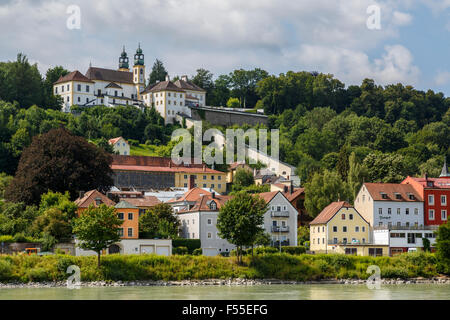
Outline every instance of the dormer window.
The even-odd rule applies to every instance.
[[[428,187],[433,187],[433,182],[432,181],[428,181],[427,184]]]
[[[213,210],[217,210],[217,205],[215,201],[212,201],[210,204],[210,209]]]
[[[388,199],[388,198],[386,193],[381,193],[382,199]]]
[[[400,193],[395,193],[396,200],[397,199],[402,199],[402,197]]]
[[[95,201],[96,205],[98,206],[102,203],[101,198],[96,198]]]
[[[415,200],[415,196],[412,194],[408,194],[408,198],[411,200]]]

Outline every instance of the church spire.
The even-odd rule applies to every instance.
[[[446,155],[444,158],[444,163],[441,173],[440,177],[450,177],[450,175],[447,164],[446,159]]]
[[[137,48],[136,53],[134,56],[134,64],[135,66],[140,65],[144,66],[144,55],[139,42],[138,46],[138,50]]]
[[[125,50],[125,46],[123,46],[123,50],[119,59],[119,71],[129,71],[129,59]]]

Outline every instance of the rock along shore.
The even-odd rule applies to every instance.
[[[156,281],[149,280],[139,281],[103,281],[83,282],[79,285],[82,287],[120,287],[143,286],[246,286],[269,285],[299,285],[322,284],[332,284],[361,285],[366,284],[366,280],[349,279],[331,280],[307,281],[291,281],[272,279],[257,280],[249,279],[242,279],[239,278],[235,279],[186,280],[178,281],[164,281],[160,280]],[[450,284],[450,277],[441,276],[441,277],[428,278],[396,279],[381,279],[381,285],[424,284]],[[18,282],[4,283],[0,283],[0,289],[15,288],[46,288],[67,287],[67,281],[59,281],[57,282],[38,282],[22,283]]]

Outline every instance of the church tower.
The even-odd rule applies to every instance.
[[[140,47],[140,43],[139,46],[134,56],[133,77],[133,81],[135,85],[137,92],[137,96],[140,101],[142,98],[140,94],[145,88],[145,72],[144,55],[142,50]]]
[[[125,50],[125,45],[123,48],[123,52],[122,52],[120,57],[119,60],[119,71],[129,72],[129,59]]]

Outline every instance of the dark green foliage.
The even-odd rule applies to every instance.
[[[185,247],[188,249],[188,253],[191,254],[195,251],[193,250],[200,249],[201,247],[201,243],[199,239],[174,239],[173,238],[172,243],[173,248],[178,247]]]
[[[177,255],[187,255],[188,253],[188,248],[186,247],[180,246],[178,247],[174,247],[172,250],[172,254]]]
[[[172,239],[177,238],[179,233],[180,223],[177,217],[173,214],[173,210],[171,206],[165,203],[161,203],[148,209],[139,219],[139,230],[140,238],[155,239],[153,238],[166,239]]]
[[[72,199],[77,198],[79,190],[87,190],[98,189],[102,191],[108,190],[112,183],[110,163],[113,159],[101,149],[89,143],[85,139],[73,135],[64,128],[58,128],[34,138],[32,143],[23,153],[15,177],[6,190],[5,195],[6,199],[13,202],[24,202],[28,204],[38,204],[42,194],[50,190],[57,192],[64,192],[68,191]]]
[[[150,84],[154,84],[159,81],[165,81],[166,75],[168,75],[168,74],[164,66],[162,61],[161,61],[157,59],[153,65],[152,70],[149,76],[148,83]]]

